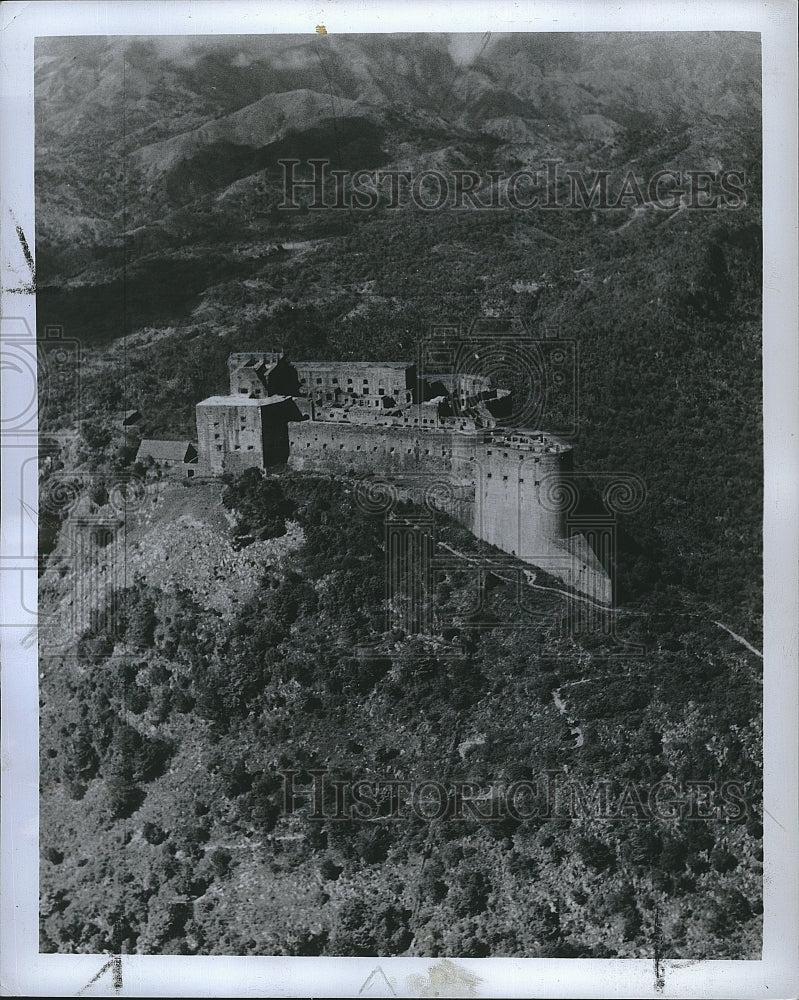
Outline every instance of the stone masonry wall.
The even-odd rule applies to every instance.
[[[355,426],[308,421],[289,425],[289,467],[302,471],[318,471],[342,475],[366,475],[401,483],[417,497],[425,494],[435,497],[435,505],[463,522],[476,536],[517,557],[532,562],[552,554],[554,544],[566,537],[565,515],[552,500],[560,474],[570,467],[571,451],[538,454],[504,445],[482,432],[467,434],[446,430],[419,429],[393,426]]]

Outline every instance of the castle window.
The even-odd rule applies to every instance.
[[[219,427],[219,424],[220,423],[216,422],[212,425],[215,427]]]
[[[333,377],[332,379],[332,383],[336,385],[338,384],[338,379],[337,377]]]
[[[412,453],[412,449],[408,448],[410,449],[407,449],[407,454],[411,454]]]
[[[350,385],[353,383],[353,379],[348,377],[347,380],[347,384]]]
[[[216,448],[216,450],[221,452],[222,451],[222,447],[221,445],[217,445]]]
[[[522,478],[520,478],[519,481],[520,484],[522,484],[524,483],[524,479]]]
[[[425,449],[424,453],[425,455],[429,455],[430,453],[429,449]]]
[[[419,419],[418,418],[414,418],[414,424],[418,424],[419,423]]]
[[[327,449],[327,443],[323,443],[322,445],[322,449],[325,450]]]
[[[307,443],[306,441],[306,446],[308,449],[311,445],[311,442],[309,441]]]
[[[507,481],[508,480],[508,476],[507,475],[503,475],[503,481]]]
[[[253,450],[253,445],[249,445],[248,447],[247,445],[247,450],[249,451]]]
[[[218,440],[220,438],[220,434],[214,434],[214,438]]]
[[[379,388],[378,392],[381,396],[385,395],[385,389],[383,388]]]
[[[356,451],[360,451],[361,449],[361,445],[357,445],[356,447]]]
[[[363,395],[368,395],[369,391],[368,386],[365,386],[362,391]]]
[[[492,478],[492,473],[490,472],[487,473],[487,478]]]
[[[503,456],[504,458],[508,458],[508,454],[507,452],[503,452]]]
[[[332,399],[332,394],[330,393],[326,393],[325,397],[326,401],[331,401]]]
[[[301,379],[300,380],[300,385],[304,385],[306,384],[306,380],[307,379],[303,378]]]
[[[493,452],[490,450],[488,450],[487,453],[488,456],[492,456]]]
[[[241,450],[241,446],[239,445],[235,445],[234,448],[234,450]]]
[[[345,446],[343,443],[339,445],[339,449],[342,450],[344,450]]]
[[[395,453],[395,448],[393,447],[390,448],[390,452],[391,454]]]
[[[368,384],[368,378],[364,378],[363,380],[363,384],[365,385]]]
[[[317,377],[316,382],[317,385],[321,385],[322,383],[322,379],[321,377]]]
[[[380,405],[380,401],[376,399],[374,402],[374,406],[377,407]]]

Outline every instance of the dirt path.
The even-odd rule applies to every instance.
[[[725,631],[737,641],[761,659],[763,659],[763,653],[754,647],[745,639],[741,636],[733,632],[732,630],[722,623],[714,620],[712,623],[721,628]]]

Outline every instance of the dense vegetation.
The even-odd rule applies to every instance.
[[[761,692],[762,602],[761,245],[758,39],[705,33],[695,36],[507,36],[464,69],[441,38],[384,41],[368,36],[270,42],[237,39],[205,51],[120,39],[42,39],[37,45],[37,320],[42,338],[40,535],[44,610],[66,604],[77,573],[64,537],[80,515],[105,516],[120,475],[148,481],[151,498],[120,525],[132,553],[150,530],[174,563],[181,532],[196,529],[192,500],[202,496],[221,516],[202,538],[225,559],[209,571],[223,589],[233,559],[273,542],[290,553],[260,568],[251,594],[228,614],[203,602],[199,589],[130,571],[113,605],[98,608],[73,649],[41,658],[41,944],[44,951],[264,954],[757,957],[761,914]],[[410,359],[434,323],[470,324],[476,317],[510,317],[534,337],[569,340],[579,353],[575,467],[592,475],[586,502],[595,502],[608,472],[633,472],[647,484],[645,505],[618,520],[616,629],[622,650],[595,632],[573,637],[563,596],[489,576],[474,614],[477,541],[441,516],[437,536],[464,558],[435,583],[433,634],[408,635],[396,626],[397,594],[386,594],[383,523],[360,510],[349,483],[280,473],[181,487],[134,459],[140,438],[195,439],[194,403],[227,387],[226,355],[233,350],[282,348],[291,359]],[[552,155],[568,166],[648,175],[661,168],[738,170],[745,175],[746,205],[738,210],[418,211],[280,211],[280,156],[314,156],[351,168],[386,163],[508,171]],[[540,779],[550,769],[588,798],[606,780],[613,799],[662,781],[732,783],[745,807],[705,818],[662,818],[628,797],[621,815],[503,817],[390,815],[337,819],[332,780],[475,781],[487,788]],[[329,771],[323,818],[313,818],[312,771]],[[76,361],[43,336],[51,324],[80,343]],[[296,771],[297,808],[285,815],[283,770]],[[326,110],[343,100],[362,100],[359,119]],[[553,396],[541,424],[558,431],[561,411]],[[125,428],[121,412],[136,408],[142,420]]]
[[[539,590],[520,609],[507,582],[492,579],[478,620],[469,611],[474,581],[466,566],[439,579],[433,601],[446,633],[427,638],[386,630],[382,521],[359,511],[346,484],[291,476],[266,480],[251,472],[226,491],[253,534],[263,522],[288,518],[301,524],[306,539],[286,575],[267,574],[256,596],[226,624],[199,608],[188,592],[165,593],[139,586],[126,592],[119,621],[83,638],[77,659],[50,660],[44,682],[42,948],[183,953],[509,955],[610,956],[754,957],[759,946],[761,837],[758,699],[758,662],[705,620],[673,616],[662,600],[640,601],[619,616],[620,636],[646,652],[614,660],[596,634],[576,644],[565,627],[561,599]],[[744,806],[713,819],[663,819],[630,803],[615,820],[582,813],[560,817],[478,819],[469,813],[426,821],[405,803],[399,815],[361,819],[336,817],[332,781],[473,781],[486,788],[542,778],[548,770],[579,784],[589,800],[604,780],[617,800],[630,782],[646,793],[658,780],[736,782]],[[438,537],[467,555],[479,549],[467,532],[442,518]],[[327,770],[324,817],[314,818],[310,770]],[[295,810],[286,813],[283,771],[295,771]],[[567,703],[567,715],[559,713],[553,691]]]

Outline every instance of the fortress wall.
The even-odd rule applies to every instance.
[[[424,502],[425,495],[434,494],[436,505],[471,529],[474,522],[473,456],[475,449],[475,437],[449,431],[433,431],[401,426],[376,426],[307,421],[289,424],[289,466],[299,471],[316,471],[342,475],[359,475],[396,482],[410,496],[418,502]]]
[[[356,397],[377,401],[381,397],[398,397],[404,400],[414,387],[413,365],[409,363],[345,362],[301,362],[292,362],[299,381],[299,391],[305,395],[322,395],[323,400],[329,394],[332,402],[334,392],[351,393]]]
[[[273,402],[264,407],[260,411],[262,423],[262,443],[265,465],[283,464],[287,461],[289,454],[289,448],[287,428],[288,423],[297,417],[298,411],[292,399],[287,399],[281,402]]]
[[[267,390],[255,367],[242,367],[230,373],[230,385],[229,389],[231,396],[240,395],[259,397],[267,395]]]
[[[566,537],[566,512],[548,509],[556,505],[547,501],[548,488],[570,466],[571,452],[537,454],[492,443],[482,447],[474,465],[476,504],[474,530],[476,536],[521,559],[533,562],[552,549],[552,542]],[[545,504],[541,504],[542,488]]]
[[[220,474],[225,471],[239,471],[251,467],[262,468],[264,464],[264,431],[260,406],[247,406],[200,404],[196,409],[198,440],[198,451],[200,462],[214,474]]]
[[[425,473],[433,479],[438,476],[448,483],[453,476],[453,431],[425,431],[422,435],[415,429],[396,426],[353,425],[340,422],[306,421],[289,425],[290,467],[299,470],[323,471],[338,474],[372,474],[378,477],[404,474]]]
[[[504,446],[491,440],[483,432],[467,433],[399,426],[370,426],[310,421],[289,424],[289,466],[299,471],[308,470],[343,475],[366,475],[398,482],[418,502],[433,490],[435,505],[466,525],[476,536],[509,553],[530,562],[553,551],[553,543],[566,537],[565,511],[550,510],[540,503],[542,483],[570,467],[572,452],[540,453]]]
[[[248,469],[255,467],[260,469],[263,466],[258,464],[252,459],[252,452],[242,452],[234,451],[226,454],[223,463],[223,471],[235,475],[239,475]]]

